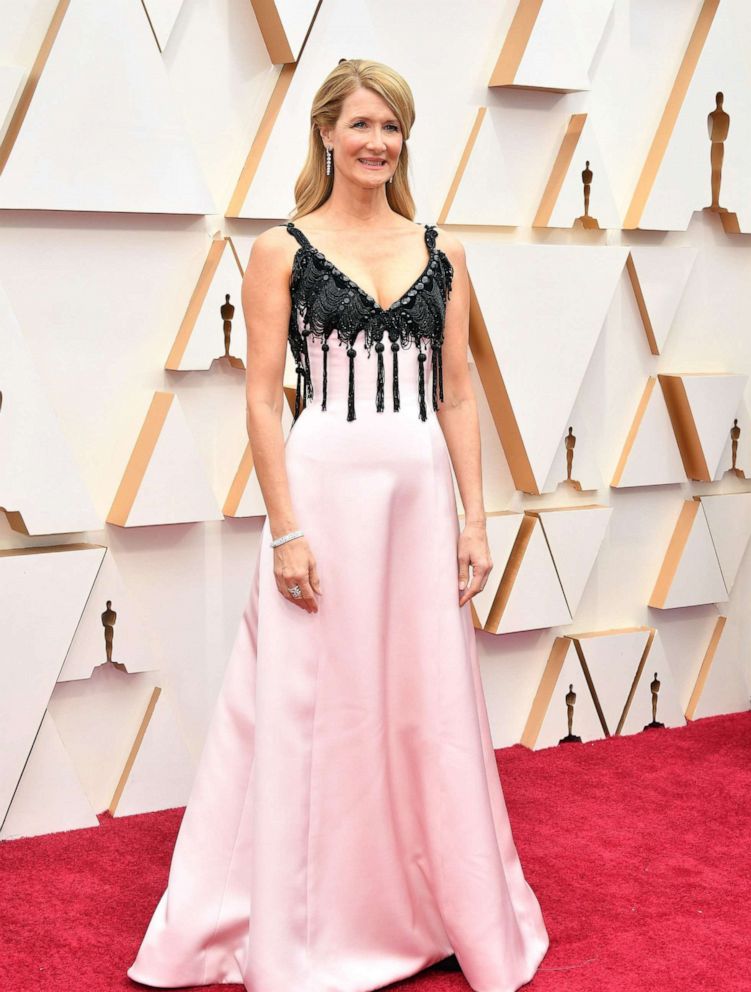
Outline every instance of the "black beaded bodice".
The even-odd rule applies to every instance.
[[[314,398],[308,351],[308,337],[320,339],[323,356],[322,398],[321,409],[326,410],[327,356],[334,335],[338,346],[346,346],[349,365],[348,420],[355,420],[354,365],[359,346],[369,356],[375,347],[378,365],[375,405],[377,412],[384,412],[385,372],[384,354],[387,341],[390,345],[392,368],[392,410],[399,411],[398,357],[401,350],[412,349],[416,352],[419,376],[419,418],[426,420],[424,367],[430,348],[432,367],[432,407],[438,410],[438,399],[443,400],[442,351],[446,307],[452,286],[453,268],[446,254],[435,246],[437,231],[434,225],[425,225],[424,239],[430,256],[423,271],[410,287],[389,308],[384,308],[313,246],[303,232],[290,221],[284,226],[300,245],[294,257],[290,279],[292,307],[289,326],[289,344],[296,363],[297,380],[295,421],[303,408],[300,401]]]

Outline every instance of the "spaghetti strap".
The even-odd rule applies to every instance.
[[[291,221],[290,221],[285,225],[288,232],[297,240],[299,244],[308,248],[313,249],[312,245],[304,233]]]

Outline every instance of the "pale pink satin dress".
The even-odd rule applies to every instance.
[[[313,392],[287,436],[285,458],[294,512],[316,558],[322,591],[318,613],[309,614],[284,599],[276,588],[268,522],[264,525],[247,601],[174,849],[168,881],[128,975],[139,982],[162,988],[220,983],[244,984],[249,992],[368,992],[417,972],[454,953],[475,992],[513,992],[532,978],[550,942],[540,908],[519,861],[498,776],[479,671],[470,606],[458,607],[457,544],[459,529],[448,449],[431,403],[421,420],[416,352],[404,348],[398,360],[400,407],[376,411],[377,358],[360,353],[354,364],[355,419],[347,420],[350,361],[346,347],[329,338],[326,409],[322,409],[322,339],[311,335],[305,357]],[[297,331],[304,326],[301,314],[292,314]],[[389,344],[384,353],[390,383]]]

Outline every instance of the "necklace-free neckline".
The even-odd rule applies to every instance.
[[[306,247],[318,257],[323,260],[330,269],[337,274],[354,289],[379,312],[386,314],[409,302],[409,295],[413,290],[415,294],[428,273],[432,274],[434,267],[434,256],[438,250],[427,243],[427,234],[432,225],[425,225],[424,238],[429,254],[428,261],[420,274],[394,302],[387,307],[383,307],[354,280],[333,263],[326,255],[312,244],[306,234],[290,220],[286,225],[289,230],[295,229],[303,237],[305,244],[299,247],[295,257]]]

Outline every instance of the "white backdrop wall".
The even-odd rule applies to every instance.
[[[742,687],[733,708],[747,708],[751,678],[749,604],[751,556],[744,554],[729,602],[657,611],[647,605],[684,500],[696,495],[751,491],[747,481],[735,478],[616,489],[609,485],[648,377],[663,372],[751,372],[751,249],[748,234],[726,236],[716,217],[696,212],[709,202],[709,141],[702,137],[707,166],[704,199],[689,204],[691,220],[686,230],[588,231],[532,226],[570,117],[583,112],[596,135],[601,164],[592,188],[591,214],[606,183],[619,218],[624,218],[703,3],[698,0],[567,0],[565,12],[580,34],[599,9],[599,33],[584,47],[590,87],[571,93],[487,87],[517,6],[516,0],[463,2],[429,0],[322,0],[286,94],[272,96],[282,67],[271,60],[250,0],[182,0],[161,53],[139,0],[71,0],[0,178],[0,284],[102,525],[98,530],[22,536],[0,514],[0,549],[29,548],[84,542],[108,547],[138,619],[148,663],[131,668],[143,700],[156,685],[172,718],[161,742],[180,753],[187,788],[247,596],[262,517],[125,528],[104,523],[155,390],[175,392],[220,508],[245,443],[244,372],[218,364],[208,371],[168,372],[164,367],[215,234],[230,236],[244,266],[254,237],[293,209],[292,184],[303,161],[310,101],[322,77],[343,57],[373,57],[402,71],[416,94],[417,122],[409,145],[418,221],[434,222],[441,214],[479,107],[493,112],[515,221],[462,222],[458,195],[445,223],[469,249],[485,246],[692,246],[697,255],[661,355],[651,355],[632,287],[624,267],[576,397],[576,416],[603,481],[596,491],[578,494],[566,488],[534,497],[516,490],[479,376],[473,366],[481,418],[486,509],[493,512],[596,502],[614,507],[609,528],[571,625],[499,635],[477,631],[483,678],[496,748],[520,741],[556,636],[645,625],[657,628],[685,711],[718,612],[728,617],[722,662]],[[72,714],[119,714],[117,684],[101,676],[57,682],[48,705],[91,806],[97,813],[109,804],[143,714],[128,701],[128,719],[120,722],[111,763],[93,774],[102,756],[84,748]],[[0,116],[7,128],[19,87],[30,72],[58,3],[0,1],[0,66],[7,79]],[[165,788],[175,769],[155,759],[141,767],[141,790],[120,812],[174,805],[188,796]],[[237,185],[270,99],[279,103],[275,125],[250,182]],[[751,474],[749,388],[737,412],[742,430],[738,464]],[[748,13],[733,0],[720,0],[739,40],[749,35]],[[17,809],[15,835],[64,828]],[[290,16],[295,58],[315,5],[302,5]],[[750,93],[726,92],[732,127],[751,110]],[[1,665],[10,681],[23,679],[24,659],[6,643]],[[740,41],[719,51],[740,73],[748,49]],[[706,114],[713,109],[715,87],[733,85],[732,71],[716,84],[708,71]],[[44,710],[22,716],[31,748]],[[16,805],[34,803],[31,785],[16,791]],[[238,299],[232,344],[245,332]],[[542,64],[556,66],[556,46],[541,53]],[[570,306],[586,319],[587,299],[571,299]],[[224,216],[241,188],[239,216]],[[44,499],[55,499],[55,478],[47,478]],[[44,462],[44,439],[36,436],[35,456]],[[492,176],[492,161],[469,163]],[[544,294],[547,272],[539,271],[539,292]],[[23,764],[5,771],[21,780]]]

